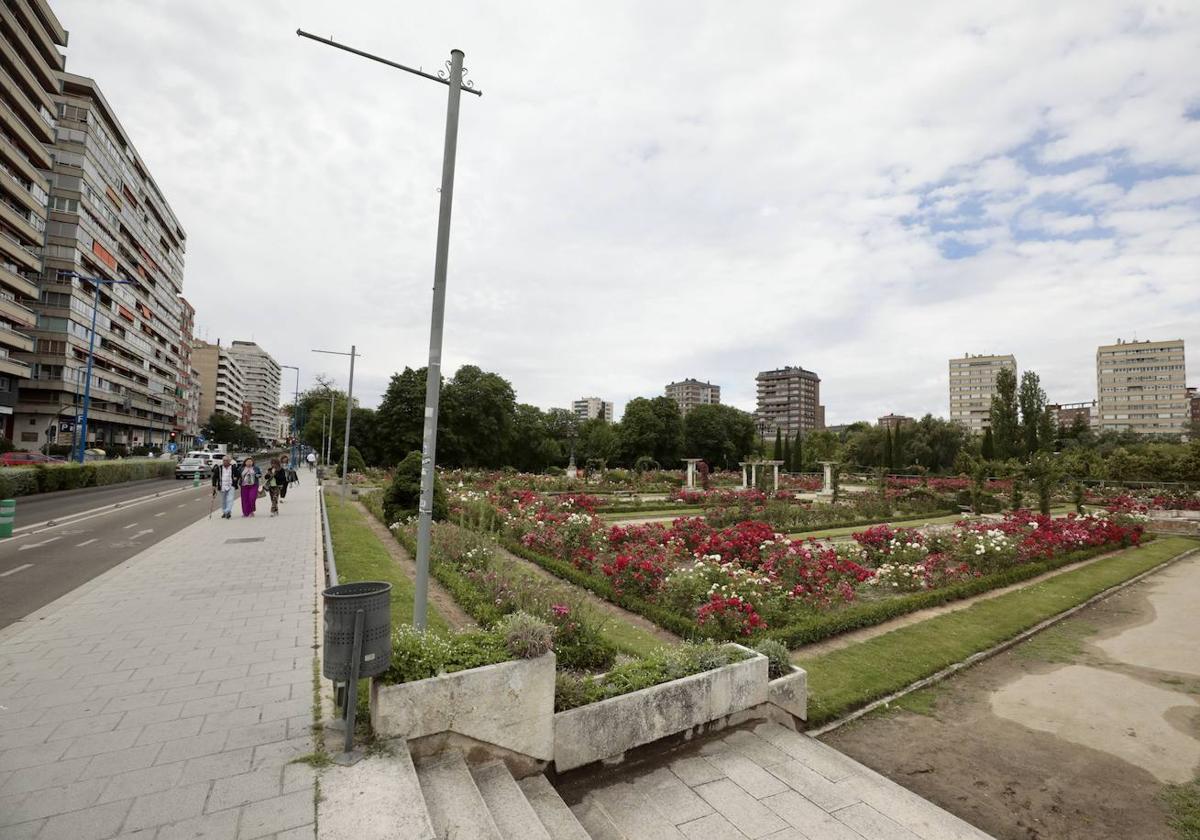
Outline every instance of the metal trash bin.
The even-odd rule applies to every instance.
[[[345,715],[346,725],[345,752],[352,750],[357,700],[357,683],[359,679],[377,676],[389,668],[391,652],[390,599],[391,584],[386,582],[364,581],[329,587],[323,591],[324,617],[323,675],[332,681],[347,683]]]
[[[16,501],[12,499],[0,500],[0,538],[9,538],[13,535]]]

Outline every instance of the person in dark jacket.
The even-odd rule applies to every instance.
[[[238,496],[241,470],[240,465],[234,464],[230,456],[226,454],[221,463],[215,466],[212,471],[212,493],[214,497],[220,494],[222,506],[222,518],[227,519],[231,518],[234,499]]]

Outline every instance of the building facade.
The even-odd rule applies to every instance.
[[[1165,341],[1119,341],[1115,344],[1100,346],[1096,353],[1099,431],[1127,431],[1148,435],[1178,435],[1186,433],[1191,415],[1191,407],[1187,395],[1184,340]]]
[[[66,62],[59,48],[67,45],[67,34],[45,0],[9,0],[0,7],[0,225],[0,430],[20,448],[33,449],[44,443],[57,440],[60,432],[74,428],[74,409],[61,420],[51,412],[24,417],[25,423],[15,423],[21,388],[32,376],[28,355],[35,349],[36,305],[44,268],[44,251],[52,162],[49,146],[55,142],[56,99],[61,89],[59,74]]]
[[[195,340],[193,344],[192,363],[198,373],[200,397],[199,402],[199,419],[203,426],[214,413],[223,414],[233,418],[239,423],[243,422],[244,411],[246,403],[246,378],[236,358],[230,354],[228,348],[200,340]]]
[[[878,425],[882,428],[890,430],[896,429],[905,424],[910,424],[916,422],[913,418],[906,416],[892,413],[878,418]]]
[[[96,306],[96,328],[87,445],[112,451],[162,443],[176,427],[181,334],[183,271],[186,235],[94,80],[61,72],[62,92],[56,97],[57,115],[44,260],[34,349],[23,356],[31,365],[31,382],[19,395],[16,420],[19,448],[35,448],[42,442],[38,430],[58,424],[76,412],[85,383],[92,312]]]
[[[278,407],[280,402],[281,380],[281,369],[278,363],[255,342],[234,340],[226,350],[236,360],[245,377],[244,400],[250,406],[245,424],[251,427],[261,440],[269,442],[275,440],[278,432]]]
[[[1070,429],[1081,419],[1084,425],[1090,428],[1094,425],[1097,416],[1096,407],[1095,400],[1072,403],[1060,404],[1050,404],[1046,406],[1059,429]]]
[[[180,367],[178,375],[176,425],[178,448],[184,451],[191,449],[195,438],[199,433],[200,418],[199,411],[200,392],[199,375],[192,364],[192,348],[194,336],[195,309],[186,299],[180,298],[182,307],[180,341]]]
[[[824,428],[824,407],[820,403],[820,378],[816,373],[797,366],[787,367],[758,373],[756,377],[757,403],[756,415],[764,425],[764,434],[772,436],[777,429],[787,436]]]
[[[686,379],[681,381],[668,384],[665,388],[665,395],[677,403],[682,414],[686,414],[693,408],[698,405],[720,404],[720,386],[714,385],[708,382],[701,382],[695,379]]]
[[[965,425],[972,434],[980,434],[990,426],[990,411],[992,398],[995,393],[995,377],[1002,370],[1009,370],[1016,374],[1017,364],[1013,355],[980,355],[968,354],[963,357],[949,359],[949,393],[950,419]]]
[[[1200,391],[1194,387],[1187,388],[1187,395],[1190,407],[1190,419],[1194,429],[1200,428]]]
[[[572,407],[573,411],[577,418],[584,420],[600,418],[613,423],[614,411],[613,403],[596,397],[586,397],[575,400]]]

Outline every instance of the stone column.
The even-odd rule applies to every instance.
[[[773,471],[773,486],[774,492],[778,493],[779,489],[779,463],[772,463]]]
[[[821,462],[824,469],[824,485],[821,493],[825,495],[832,495],[833,490],[832,483],[832,469],[834,462]]]
[[[742,471],[742,480],[741,489],[746,490],[748,486],[747,481],[747,463],[741,463]]]
[[[690,490],[695,490],[695,476],[697,459],[685,459],[687,467],[686,484],[686,488]]]
[[[751,487],[757,488],[757,474],[758,462],[752,462],[750,466],[751,470]]]

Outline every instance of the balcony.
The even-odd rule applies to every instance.
[[[11,357],[10,352],[6,349],[0,348],[0,373],[6,374],[20,378],[28,378],[30,374],[30,368],[28,364],[17,360]]]
[[[24,244],[18,238],[4,230],[0,228],[0,257],[7,254],[9,261],[14,262],[32,272],[39,272],[41,268],[41,259],[35,248]],[[3,211],[8,208],[0,203],[0,218],[3,218]]]
[[[6,287],[14,293],[18,293],[27,298],[37,298],[39,293],[37,284],[19,273],[16,265],[0,260],[0,287]]]
[[[32,352],[35,347],[35,340],[31,337],[14,329],[11,325],[4,321],[0,321],[0,347],[13,351]]]
[[[20,141],[23,153],[28,161],[37,169],[50,170],[52,162],[48,152],[37,137],[28,127],[23,118],[4,101],[0,101],[0,120],[9,131],[13,135]],[[5,43],[0,39],[0,46]]]

